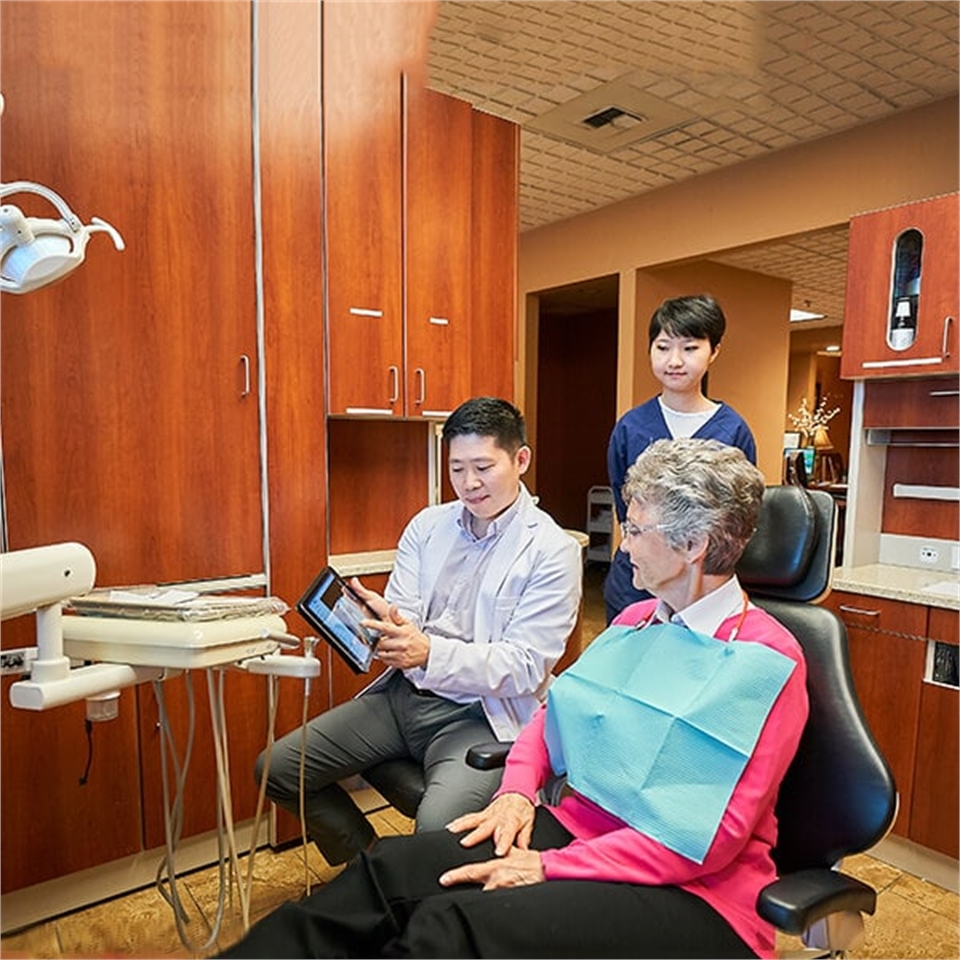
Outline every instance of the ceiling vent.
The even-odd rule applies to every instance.
[[[651,96],[624,77],[571,100],[524,124],[526,129],[599,152],[607,153],[652,137],[696,119],[696,115],[684,109]]]

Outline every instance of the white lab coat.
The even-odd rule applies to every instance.
[[[480,588],[475,614],[472,643],[433,635],[427,667],[407,670],[405,675],[418,686],[439,694],[475,694],[480,700],[491,727],[499,740],[512,740],[544,699],[553,667],[560,658],[579,612],[582,587],[581,546],[538,506],[521,483],[519,511],[496,544]],[[444,562],[461,530],[458,521],[464,506],[458,501],[422,509],[408,524],[399,543],[395,562],[384,596],[398,606],[403,615],[421,627]],[[366,690],[380,689],[389,670]]]

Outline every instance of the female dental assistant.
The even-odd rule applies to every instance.
[[[756,448],[754,438],[745,420],[729,405],[708,398],[704,392],[704,378],[718,355],[726,326],[725,314],[715,299],[706,294],[666,299],[652,315],[648,331],[651,371],[662,387],[660,394],[626,412],[617,422],[611,434],[607,453],[608,469],[617,518],[623,523],[626,507],[621,490],[628,468],[653,440],[687,437],[718,440],[742,450],[751,463],[756,463]],[[613,557],[604,585],[608,623],[628,605],[650,596],[649,590],[635,587],[627,555],[619,551]]]

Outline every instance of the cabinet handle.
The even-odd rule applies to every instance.
[[[881,610],[870,610],[853,607],[842,604],[840,604],[839,608],[842,612],[865,616],[875,617],[880,616]]]
[[[397,402],[399,398],[399,371],[397,366],[392,365],[388,368],[391,378],[391,384],[392,382],[391,393],[388,402],[392,404]]]
[[[240,360],[243,370],[243,387],[240,396],[245,397],[250,395],[251,389],[250,364],[250,360],[248,355],[242,353]]]
[[[946,316],[944,319],[942,343],[941,352],[944,357],[949,357],[950,355],[948,347],[949,331],[950,326],[954,318],[951,316]]]
[[[928,395],[932,398],[939,397],[956,397],[960,396],[960,389],[955,390],[942,390],[930,391]]]
[[[425,399],[425,371],[421,368],[415,368],[415,374],[418,385],[418,395],[415,402],[418,406],[423,403]]]

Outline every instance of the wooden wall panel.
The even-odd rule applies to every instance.
[[[80,782],[87,766],[89,752],[85,722],[85,706],[83,701],[40,713],[11,708],[8,690],[17,677],[4,677],[1,682],[3,747],[0,758],[4,828],[0,833],[0,883],[3,894],[140,851],[141,841],[141,805],[139,789],[136,693],[128,689],[121,693],[117,719],[91,725],[92,757],[85,785]],[[33,616],[3,622],[3,647],[31,646],[36,642]]]
[[[606,457],[608,441],[616,420],[616,379],[612,372],[616,366],[618,324],[616,311],[569,317],[552,315],[541,308],[539,350],[537,445],[534,454],[538,466],[537,489],[541,505],[565,528],[586,530],[587,494],[592,485],[609,485]],[[591,402],[583,403],[587,394]]]
[[[327,532],[326,503],[326,436],[324,362],[322,252],[322,175],[320,129],[320,5],[292,1],[260,4],[260,123],[264,244],[264,301],[268,482],[270,517],[270,590],[292,606],[326,560]],[[293,612],[286,618],[291,629],[301,637],[308,627],[300,617]]]

